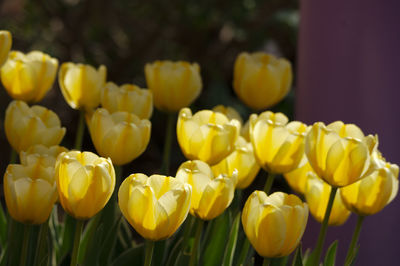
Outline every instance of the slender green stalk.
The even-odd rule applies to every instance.
[[[154,247],[155,242],[150,240],[146,240],[146,244],[145,257],[145,261],[144,266],[149,266],[151,265],[153,253]]]
[[[275,178],[275,174],[271,173],[268,173],[268,175],[264,188],[264,192],[268,195],[271,189]]]
[[[74,148],[77,150],[81,150],[82,146],[83,139],[85,126],[85,114],[84,110],[81,110],[80,112],[78,124],[76,135]]]
[[[8,163],[12,164],[17,163],[18,155],[18,153],[12,148],[11,147],[10,162]]]
[[[266,257],[264,257],[263,264],[263,266],[269,266],[271,263],[271,259]]]
[[[321,256],[322,250],[326,235],[328,226],[328,223],[335,197],[337,189],[339,189],[336,187],[331,187],[331,192],[329,198],[328,204],[326,209],[323,222],[320,231],[318,239],[316,248],[313,255],[313,261],[312,265],[319,265],[320,258]]]
[[[169,174],[170,154],[171,152],[172,138],[175,121],[175,118],[176,114],[174,113],[168,113],[167,124],[165,139],[164,145],[163,158],[161,170],[161,173],[167,175]]]
[[[239,256],[238,263],[239,266],[243,266],[245,263],[246,258],[250,247],[250,243],[247,237],[246,237],[244,241],[242,249]]]
[[[40,254],[42,251],[43,242],[45,241],[47,236],[48,230],[48,220],[47,222],[40,225],[40,227],[38,239],[35,253],[34,262],[34,266],[40,265]]]
[[[359,237],[362,225],[363,222],[365,217],[360,215],[359,214],[357,221],[357,222],[352,238],[350,246],[347,253],[345,261],[345,265],[349,265],[351,264],[351,260],[354,254],[355,250]]]
[[[24,235],[22,247],[22,251],[21,255],[20,266],[25,266],[26,264],[28,253],[29,237],[30,239],[31,226],[26,224],[24,224]]]
[[[80,241],[82,233],[84,222],[83,220],[77,220],[76,225],[75,235],[74,238],[73,251],[70,265],[72,266],[76,266],[78,262],[78,257]]]
[[[193,248],[191,254],[190,262],[189,264],[190,266],[194,266],[197,265],[198,261],[198,251],[200,244],[201,236],[203,228],[204,222],[204,221],[198,218],[197,219],[197,224],[195,236],[195,240]]]
[[[191,234],[193,223],[195,219],[194,218],[192,215],[188,215],[186,219],[185,225],[183,233],[182,249],[185,253],[185,250],[188,245],[188,244]]]

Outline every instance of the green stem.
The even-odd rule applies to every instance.
[[[246,236],[243,245],[241,252],[239,256],[238,264],[239,266],[243,266],[245,262],[250,246],[250,243]]]
[[[77,265],[78,261],[78,257],[80,241],[82,233],[84,222],[83,220],[77,220],[76,225],[75,234],[74,238],[73,251],[70,265],[73,266]]]
[[[269,266],[271,263],[271,259],[266,257],[264,257],[263,264],[263,266]]]
[[[320,231],[313,259],[313,264],[311,265],[319,265],[320,258],[321,256],[322,250],[326,235],[328,226],[328,223],[330,215],[333,205],[336,192],[338,188],[336,187],[331,187],[331,190],[327,207],[325,213],[323,222]]]
[[[356,245],[357,245],[361,229],[362,225],[363,222],[365,217],[360,215],[359,214],[357,221],[356,227],[353,234],[350,246],[347,253],[345,261],[345,265],[350,265],[353,258],[354,253]]]
[[[192,215],[188,215],[186,220],[183,234],[182,249],[184,252],[188,244],[191,234],[192,228],[194,220],[194,218]]]
[[[36,248],[34,260],[34,266],[39,265],[40,265],[40,255],[42,251],[43,247],[42,247],[45,240],[47,236],[48,230],[48,220],[47,222],[40,225],[39,235]]]
[[[165,139],[164,145],[163,158],[161,170],[161,173],[167,175],[169,174],[170,154],[171,153],[172,137],[174,130],[173,130],[175,122],[175,113],[168,113],[167,124]]]
[[[146,244],[145,257],[145,261],[144,266],[149,266],[151,265],[153,253],[154,247],[155,242],[150,240],[146,240]]]
[[[204,223],[204,221],[198,218],[197,219],[197,224],[195,236],[195,240],[194,245],[192,250],[191,255],[189,266],[193,266],[197,265],[197,258],[198,248],[200,245],[200,241]]]
[[[268,195],[272,187],[274,180],[275,176],[276,175],[272,173],[268,173],[268,175],[264,188],[264,192]]]
[[[84,110],[81,110],[80,112],[78,124],[76,135],[74,148],[77,150],[81,150],[85,126],[85,114]]]
[[[17,163],[18,155],[18,153],[12,148],[11,147],[10,162],[8,163],[13,164]]]
[[[25,266],[26,264],[28,253],[28,247],[30,234],[31,230],[31,226],[26,224],[24,224],[24,235],[21,254],[20,266]]]

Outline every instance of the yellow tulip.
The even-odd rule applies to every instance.
[[[388,163],[382,158],[379,168],[366,177],[355,183],[340,189],[340,190],[344,203],[349,210],[363,216],[376,214],[392,201],[397,194],[399,186],[399,182],[398,178],[399,172],[399,167],[395,164]]]
[[[177,125],[177,134],[178,142],[185,157],[192,160],[197,159],[204,161],[211,165],[217,164],[234,150],[234,146],[239,134],[240,128],[240,122],[234,119],[230,120],[224,115],[218,112],[213,112],[209,110],[203,110],[198,112],[193,115],[190,109],[184,107],[179,114]]]
[[[7,59],[9,52],[11,48],[12,42],[12,37],[10,32],[5,30],[0,30],[0,69],[1,67]]]
[[[305,140],[305,151],[310,164],[317,175],[330,185],[336,187],[341,187],[349,185],[357,181],[367,174],[370,168],[370,159],[372,152],[376,149],[377,143],[377,138],[370,135],[365,137],[362,131],[356,126],[352,124],[344,124],[341,120],[325,126],[321,121],[314,124],[308,133]]]
[[[95,108],[100,104],[101,90],[104,86],[106,81],[106,67],[102,65],[96,70],[95,68],[89,65],[79,64],[68,62],[61,65],[59,73],[59,84],[63,95],[68,104],[74,109],[84,109],[89,111]]]
[[[30,107],[23,101],[12,101],[7,108],[5,119],[5,132],[8,140],[12,147],[18,152],[26,150],[31,146],[38,144],[49,146],[58,145],[61,141],[65,134],[66,130],[65,128],[61,127],[61,123],[57,115],[53,112],[44,107],[37,105]]]
[[[52,87],[56,76],[58,65],[58,60],[46,54],[39,51],[33,51],[27,54],[17,51],[12,51],[9,55],[8,59],[1,69],[1,80],[8,94],[14,99],[34,103],[40,101]]]
[[[62,153],[58,156],[55,169],[57,186],[60,202],[65,211],[72,216],[78,219],[87,219],[92,217],[98,213],[106,204],[112,195],[115,185],[115,172],[111,160],[100,157],[95,154],[90,152],[70,151],[71,152]]]
[[[313,172],[309,172],[309,176],[306,188],[305,194],[305,198],[308,204],[310,212],[315,219],[320,223],[323,221],[332,187],[325,182],[321,179],[316,176]],[[333,226],[338,226],[344,224],[347,220],[351,213],[344,205],[342,198],[338,189],[333,203],[332,210],[329,217],[328,225]]]
[[[269,111],[267,111],[258,116],[254,114],[250,116],[250,136],[254,149],[256,158],[258,162],[268,173],[281,174],[289,172],[295,169],[301,161],[304,151],[304,138],[308,129],[306,125],[300,122],[294,121],[287,124],[288,119],[284,114],[280,113],[275,114]]]
[[[181,108],[189,106],[200,94],[202,87],[202,82],[200,74],[200,66],[196,63],[190,64],[189,62],[181,61],[176,62],[168,61],[156,61],[151,64],[146,64],[145,69],[145,75],[148,88],[152,91],[154,100],[154,105],[160,110],[171,112],[178,112]]]
[[[151,122],[145,119],[141,120],[134,114],[126,112],[117,112],[110,114],[106,109],[98,108],[94,113],[89,120],[88,125],[92,140],[97,151],[102,157],[110,157],[112,161],[115,165],[122,165],[128,163],[136,158],[144,152],[150,140],[151,126]]]
[[[212,170],[215,176],[222,175],[232,176],[235,170],[237,172],[237,180],[236,188],[243,189],[249,186],[253,181],[257,175],[260,169],[260,167],[255,159],[252,145],[243,138],[240,135],[235,144],[235,149],[233,152],[220,162],[212,167]]]
[[[284,98],[287,94],[289,92],[292,81],[292,70],[290,62],[283,58],[276,58],[275,56],[261,52],[251,54],[247,53],[242,53],[236,58],[234,69],[233,88],[240,99],[248,106],[255,109],[265,109],[276,104]]]
[[[221,113],[225,115],[229,120],[235,119],[239,121],[241,125],[243,122],[243,121],[239,113],[233,108],[229,106],[220,105],[216,105],[212,110],[212,111]]]
[[[103,108],[107,109],[110,113],[121,111],[129,112],[134,114],[143,119],[148,119],[151,117],[153,110],[153,99],[151,91],[146,89],[142,89],[132,84],[124,84],[119,87],[115,84],[111,82],[107,82],[101,93],[101,104]]]
[[[242,214],[242,221],[244,232],[252,245],[259,255],[270,258],[287,256],[296,248],[304,232],[308,218],[308,208],[307,204],[302,202],[296,195],[289,195],[282,192],[276,192],[268,196],[262,191],[254,191],[249,197],[244,206]]]
[[[28,150],[20,152],[20,160],[21,164],[26,165],[27,165],[38,162],[39,163],[46,167],[50,167],[54,168],[55,166],[56,160],[59,154],[63,152],[67,152],[69,150],[64,147],[56,145],[49,147],[44,146],[44,145],[39,144],[37,145],[31,146]]]
[[[6,204],[9,212],[12,218],[22,223],[31,224],[40,224],[46,222],[52,210],[53,206],[57,199],[57,190],[54,175],[54,167],[46,167],[38,162],[28,163],[27,165],[13,164],[8,165],[4,177],[4,192]]]
[[[241,130],[240,135],[245,138],[246,141],[251,142],[250,135],[250,120],[247,120],[245,124],[242,126]]]
[[[172,177],[157,175],[153,175],[149,177],[143,174],[132,174],[121,183],[118,194],[118,202],[122,213],[135,230],[143,237],[155,241],[165,239],[171,236],[185,220],[189,211],[191,196],[191,187]]]
[[[176,175],[177,179],[192,186],[192,196],[190,208],[190,213],[195,216],[203,220],[211,220],[223,213],[225,209],[229,206],[234,196],[235,185],[237,182],[237,174],[236,172],[231,176],[222,175],[214,176],[212,171],[208,164],[199,160],[193,161],[185,161],[179,168]]]
[[[305,194],[306,187],[308,179],[308,172],[313,171],[312,168],[308,162],[307,158],[304,154],[300,162],[298,167],[291,171],[283,174],[283,175],[285,179],[288,183],[291,188],[298,193],[303,194]]]

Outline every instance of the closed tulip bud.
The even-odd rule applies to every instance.
[[[399,167],[395,164],[387,163],[382,157],[380,167],[374,171],[369,175],[357,182],[348,186],[341,188],[340,190],[344,203],[349,210],[362,216],[373,215],[380,211],[394,199],[397,194],[399,186],[399,182],[398,178],[399,172]]]
[[[235,119],[239,121],[241,125],[243,122],[243,121],[239,113],[233,108],[229,106],[220,105],[216,105],[212,110],[212,111],[221,113],[225,115],[229,120]]]
[[[115,165],[122,165],[128,163],[136,158],[144,152],[150,140],[151,126],[151,122],[145,119],[141,120],[136,115],[126,112],[117,112],[110,114],[106,109],[98,108],[94,113],[89,120],[88,125],[92,140],[97,151],[102,157],[110,157],[112,161]]]
[[[240,99],[248,106],[258,110],[265,109],[274,105],[281,101],[287,94],[289,92],[292,81],[292,70],[290,62],[282,58],[276,58],[275,56],[261,52],[251,54],[247,53],[242,53],[236,58],[234,69],[233,88]]]
[[[106,204],[112,195],[115,185],[115,172],[111,160],[100,157],[95,154],[90,152],[70,151],[71,152],[62,153],[58,156],[55,169],[55,173],[60,203],[66,212],[77,219],[89,219],[98,213]]]
[[[192,160],[197,159],[201,160],[211,165],[217,164],[234,150],[235,143],[239,135],[240,127],[240,122],[234,119],[230,120],[224,115],[220,113],[207,110],[203,110],[198,112],[193,115],[190,109],[184,107],[179,114],[177,125],[177,134],[178,142],[185,157]]]
[[[12,42],[12,37],[10,32],[5,30],[0,30],[0,69],[1,67],[7,59],[9,52],[11,48]]]
[[[267,111],[258,116],[254,114],[250,116],[250,136],[254,149],[256,158],[259,164],[268,172],[277,174],[281,174],[289,172],[295,169],[301,161],[304,151],[304,138],[308,129],[306,125],[300,122],[294,121],[287,124],[287,119],[285,115],[281,113],[274,113]]]
[[[189,106],[200,94],[202,87],[202,82],[200,74],[200,66],[196,63],[190,64],[189,62],[181,61],[176,62],[168,61],[156,61],[151,64],[146,64],[145,69],[145,75],[148,88],[153,92],[154,104],[159,110],[170,112],[178,112],[181,108]]]
[[[25,150],[34,145],[39,144],[49,146],[58,145],[61,141],[65,134],[66,130],[65,128],[61,127],[61,123],[57,115],[53,112],[44,107],[35,105],[36,106],[29,107],[24,101],[12,101],[7,108],[5,119],[5,130],[7,138],[12,147],[18,152]]]
[[[22,223],[31,224],[40,224],[45,222],[48,218],[57,199],[57,190],[54,175],[54,167],[46,167],[38,162],[33,163],[28,163],[27,165],[13,164],[8,165],[4,177],[4,194],[8,210],[12,218]]]
[[[260,167],[255,159],[252,145],[243,138],[240,135],[235,144],[235,149],[233,152],[220,162],[212,167],[212,170],[215,176],[222,175],[232,176],[236,170],[238,182],[237,180],[236,188],[243,189],[247,187],[252,183],[259,171]]]
[[[304,154],[300,163],[298,167],[291,171],[283,174],[283,175],[285,179],[288,183],[291,188],[298,193],[299,193],[304,195],[305,193],[308,180],[308,172],[313,171],[312,168],[308,162],[307,158]]]
[[[176,179],[176,178],[158,175],[153,175],[149,177],[143,174],[132,174],[121,183],[118,194],[118,202],[122,213],[135,230],[144,238],[155,241],[165,239],[171,236],[185,220],[189,211],[191,196],[191,187]]]
[[[242,222],[245,233],[250,242],[259,255],[270,258],[287,256],[296,248],[304,232],[308,218],[308,208],[307,204],[302,202],[296,195],[289,195],[282,192],[276,192],[268,196],[262,191],[254,191],[249,197],[245,204],[242,214]]]
[[[235,185],[237,182],[237,175],[236,171],[232,176],[218,175],[220,176],[214,176],[212,171],[208,164],[199,160],[189,161],[182,164],[177,171],[176,178],[181,181],[190,184],[192,187],[192,196],[190,210],[191,214],[203,220],[211,220],[223,213],[225,209],[229,206],[234,196]]]
[[[38,162],[39,163],[46,167],[50,167],[54,168],[55,166],[56,160],[59,154],[63,152],[67,152],[69,150],[64,147],[56,145],[49,147],[44,146],[44,145],[39,144],[37,145],[31,146],[28,150],[19,152],[21,164],[26,165],[27,165]]]
[[[359,180],[367,174],[370,168],[370,159],[372,152],[376,149],[377,143],[377,138],[370,135],[365,137],[362,131],[356,126],[352,124],[344,124],[341,120],[325,126],[321,121],[314,124],[308,133],[305,140],[305,152],[311,166],[316,174],[326,182],[332,186],[337,187],[341,187],[349,185]]]
[[[106,67],[102,65],[96,70],[95,68],[89,65],[79,64],[68,62],[61,65],[59,73],[59,84],[63,95],[68,104],[74,109],[84,109],[89,111],[95,108],[100,104],[101,90],[104,86],[106,81]]]
[[[313,172],[309,172],[309,176],[306,188],[305,194],[305,198],[309,206],[310,212],[315,219],[320,223],[323,221],[332,187],[321,179],[316,176]],[[346,222],[351,213],[345,206],[340,194],[338,189],[333,203],[332,210],[329,217],[328,225],[333,226],[340,226]]]
[[[121,111],[132,113],[136,115],[142,119],[148,119],[151,117],[153,110],[153,99],[151,91],[146,89],[142,89],[137,86],[130,84],[125,84],[119,87],[115,84],[111,82],[107,82],[101,93],[101,104],[103,108],[107,109],[110,113]]]
[[[35,103],[40,101],[52,87],[55,79],[58,67],[58,60],[49,56],[39,51],[33,51],[27,54],[22,53],[18,51],[12,51],[9,55],[8,59],[1,69],[1,80],[8,94],[14,99],[32,103]]]

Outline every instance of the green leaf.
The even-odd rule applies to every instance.
[[[240,220],[241,213],[239,212],[236,216],[232,225],[224,255],[223,262],[222,266],[231,266],[233,261],[234,256],[237,242],[239,228]]]
[[[301,242],[296,249],[292,262],[292,266],[303,266],[302,249]]]
[[[312,251],[309,247],[308,250],[307,248],[303,256],[303,265],[309,266],[312,261],[313,252]]]
[[[79,247],[78,262],[78,264],[80,264],[85,260],[85,256],[87,252],[87,248],[93,238],[94,233],[97,231],[97,228],[99,224],[101,216],[101,213],[98,213],[95,217],[89,220],[82,235]]]
[[[111,264],[111,266],[142,266],[144,262],[143,259],[143,255],[145,251],[144,249],[144,245],[142,244],[135,247],[133,247],[127,250],[118,256]]]
[[[356,258],[358,254],[360,246],[361,245],[357,245],[355,248],[351,257],[349,260],[349,266],[351,266],[355,265]]]
[[[8,235],[8,241],[7,239],[8,245],[7,253],[6,255],[7,265],[18,265],[20,260],[21,244],[23,239],[24,225],[14,220],[10,217],[9,218],[8,223],[10,230],[9,228]]]
[[[324,260],[324,266],[334,266],[335,264],[336,254],[338,242],[337,240],[333,242],[328,249]]]
[[[97,228],[95,233],[91,239],[88,243],[86,248],[83,262],[84,261],[83,265],[98,265],[99,261],[99,250],[101,250],[102,243],[101,241],[103,237],[104,233],[104,228],[102,224],[97,227]]]
[[[6,216],[4,213],[3,207],[0,203],[0,244],[3,249],[6,244],[7,234],[7,221]]]
[[[76,226],[76,220],[72,217],[69,215],[65,213],[64,228],[63,226],[62,232],[62,236],[61,245],[59,251],[57,255],[57,264],[59,264],[72,249],[74,239],[74,235]]]
[[[181,251],[183,252],[184,249],[182,247],[183,241],[183,237],[181,237],[175,244],[171,250],[170,254],[167,261],[166,266],[170,266],[174,265],[175,261],[176,261],[178,256]]]
[[[119,227],[121,223],[122,216],[119,216],[112,227],[109,230],[103,242],[103,244],[100,250],[100,259],[99,261],[100,265],[109,265],[109,261],[113,252],[117,238],[117,233],[119,229]],[[105,225],[104,228],[106,228]]]

